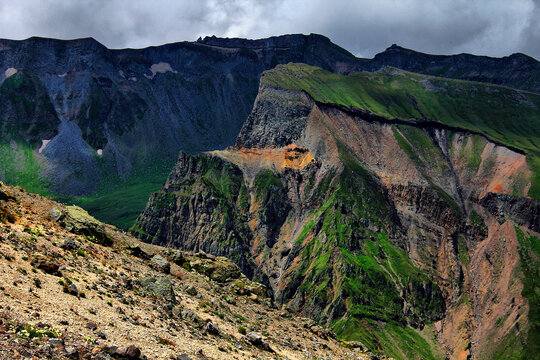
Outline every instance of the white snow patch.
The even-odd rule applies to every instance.
[[[96,151],[98,156],[102,156],[103,154],[103,150],[101,149],[97,149],[97,151]]]
[[[124,72],[122,70],[118,70],[120,71],[118,72],[121,77],[125,78]]]
[[[67,75],[67,71],[66,73],[60,74],[59,73],[58,77],[63,78]]]
[[[153,79],[157,73],[165,73],[170,72],[177,73],[177,71],[173,69],[169,63],[161,62],[157,63],[159,64],[154,64],[149,68],[152,73],[151,77],[145,74],[144,76],[149,79]]]
[[[17,69],[13,68],[12,69],[11,67],[6,70],[5,71],[5,77],[8,78],[13,75],[17,73],[18,71]]]
[[[137,78],[135,77],[130,77],[129,80],[132,81],[137,82]]]
[[[51,140],[44,140],[46,139],[42,140],[42,144],[38,151],[38,153],[42,153],[42,152],[46,147]]]

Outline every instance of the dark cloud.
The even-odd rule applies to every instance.
[[[60,38],[94,37],[110,48],[140,47],[184,40],[193,40],[204,35],[257,38],[286,33],[320,33],[330,37],[333,41],[360,56],[370,57],[393,43],[424,52],[447,54],[465,52],[495,56],[504,56],[516,52],[523,52],[540,59],[540,0],[454,0],[436,1],[414,0],[233,0],[152,0],[16,0],[0,0],[0,37],[22,39],[33,35]]]
[[[531,11],[531,16],[527,20],[527,26],[524,27],[522,37],[522,42],[520,45],[522,52],[527,53],[539,59],[540,59],[540,0],[534,0],[533,8]]]

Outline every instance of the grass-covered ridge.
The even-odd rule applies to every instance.
[[[278,65],[275,69],[265,72],[261,79],[261,85],[304,91],[317,101],[323,103],[340,105],[350,109],[360,109],[385,118],[409,121],[413,119],[434,121],[445,125],[479,133],[494,141],[525,152],[534,174],[531,188],[528,194],[540,200],[540,95],[495,85],[427,76],[389,68],[377,73],[360,72],[346,76],[332,73],[319,68],[303,64]]]

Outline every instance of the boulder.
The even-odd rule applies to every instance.
[[[265,285],[249,280],[247,277],[243,276],[231,283],[231,290],[236,293],[240,295],[249,295],[254,294],[259,297],[263,298],[267,297],[267,289]]]
[[[209,276],[213,280],[222,283],[228,282],[239,278],[242,274],[240,268],[235,264],[229,260],[223,257],[218,257],[215,262],[213,262]]]
[[[116,350],[115,354],[122,357],[132,360],[135,360],[140,359],[141,353],[140,349],[138,347],[134,345],[129,345],[131,346],[124,347],[120,347]]]
[[[75,250],[79,248],[80,246],[80,244],[78,242],[71,238],[67,238],[64,242],[60,247],[67,250]]]
[[[263,350],[270,352],[275,352],[270,346],[267,342],[265,342],[262,336],[257,333],[253,331],[251,332],[250,332],[245,336],[245,340],[255,346]]]
[[[181,316],[184,320],[188,321],[194,325],[201,325],[202,321],[202,319],[197,316],[193,311],[189,310],[182,310],[181,312]]]
[[[138,245],[130,245],[128,248],[131,254],[142,259],[148,260],[149,259],[153,256],[152,255]]]
[[[54,260],[48,257],[41,255],[37,255],[31,262],[32,266],[45,272],[46,273],[57,276],[62,276],[62,275],[59,269],[60,269],[60,264]]]
[[[197,258],[189,262],[189,268],[207,276],[214,281],[221,283],[226,283],[232,281],[241,277],[242,275],[240,268],[230,260],[224,257],[210,257],[206,253],[204,257],[197,255]]]
[[[178,250],[174,251],[173,250],[170,254],[170,257],[171,261],[181,267],[189,267],[189,263],[182,252]]]
[[[98,352],[93,358],[93,360],[110,360],[112,359],[110,355],[105,352]]]
[[[165,259],[159,255],[154,255],[151,260],[153,267],[154,267],[161,272],[166,273],[164,274],[169,274],[171,266],[169,262]]]
[[[15,200],[15,197],[9,193],[9,191],[2,185],[4,184],[0,182],[0,200],[7,201],[11,201]]]
[[[95,323],[93,322],[89,322],[84,326],[88,329],[94,331],[98,328],[98,325]]]
[[[245,288],[249,293],[258,295],[258,296],[263,298],[267,296],[267,287],[263,284],[245,279],[248,280]]]
[[[165,299],[173,303],[176,303],[176,299],[173,287],[171,282],[168,278],[164,277],[146,277],[139,281],[140,284],[145,290]]]
[[[351,348],[355,349],[359,349],[363,352],[367,352],[368,350],[368,348],[363,344],[359,342],[355,341],[347,341],[349,342],[345,342],[345,345]]]
[[[64,282],[63,286],[63,290],[64,292],[74,296],[79,296],[79,291],[76,285],[72,283],[70,284]]]
[[[55,208],[51,209],[50,214],[53,219],[58,222],[67,230],[75,234],[82,235],[91,241],[102,245],[109,246],[112,244],[112,240],[106,232],[104,224],[89,215],[87,211],[77,206],[68,206],[61,210]]]
[[[192,360],[192,358],[186,354],[177,354],[173,356],[172,355],[171,359],[176,360]]]
[[[197,289],[193,286],[189,286],[186,290],[186,293],[192,296],[196,296],[198,293]]]
[[[252,344],[256,346],[258,346],[262,344],[263,343],[263,339],[261,335],[256,332],[252,331],[253,332],[249,332],[246,336],[246,339]]]
[[[220,334],[220,330],[219,329],[215,324],[208,320],[205,326],[205,330],[207,333],[215,335],[219,335]]]

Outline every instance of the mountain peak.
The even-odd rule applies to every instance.
[[[198,39],[197,43],[213,46],[232,48],[261,48],[284,47],[288,47],[307,42],[319,42],[330,43],[332,40],[322,35],[312,33],[308,35],[302,34],[288,34],[261,39],[231,38],[224,38],[213,35]]]
[[[6,39],[0,39],[0,45],[9,46],[35,48],[63,47],[88,49],[92,51],[106,51],[107,47],[95,39],[90,37],[71,39],[59,39],[34,36],[20,40]]]
[[[404,49],[404,48],[394,43],[395,44],[393,44],[389,47],[385,50],[403,49]]]

